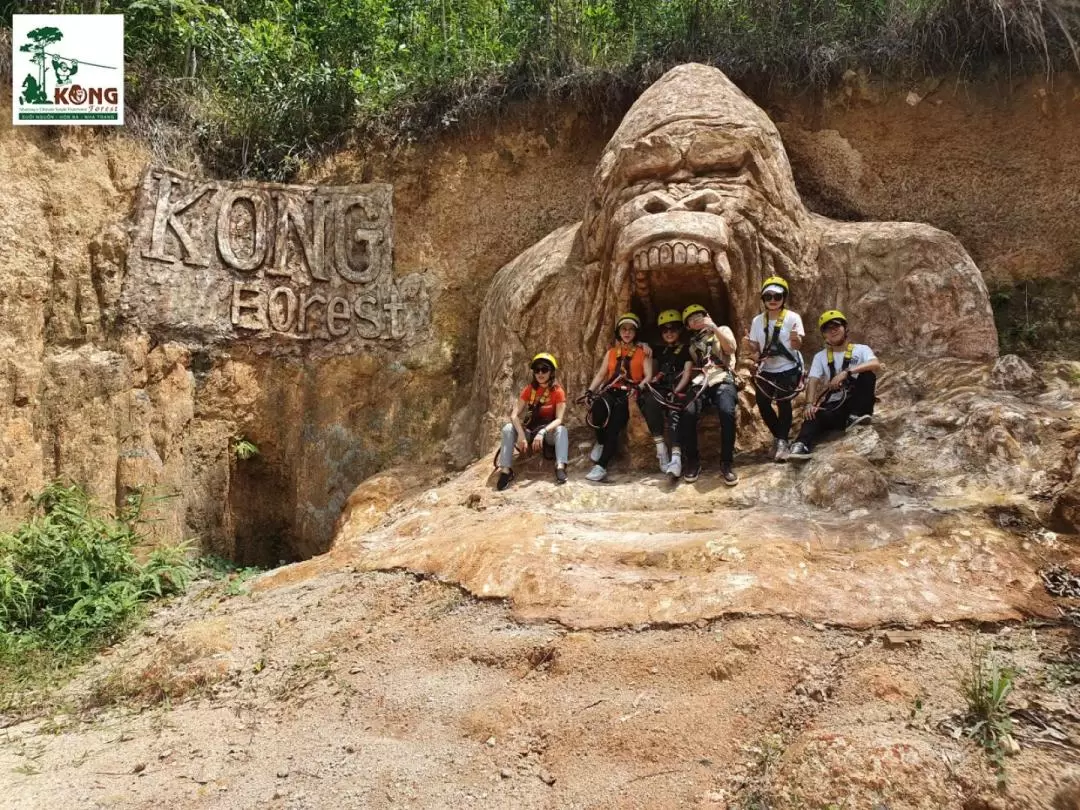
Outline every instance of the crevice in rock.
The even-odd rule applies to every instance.
[[[241,566],[255,566],[267,568],[304,559],[297,550],[299,546],[293,533],[292,517],[295,511],[295,499],[291,496],[287,471],[264,451],[258,455],[244,459],[233,458],[229,478],[227,507],[228,523],[232,536],[232,561]]]

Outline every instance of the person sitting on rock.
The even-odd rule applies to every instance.
[[[721,478],[726,485],[735,486],[739,478],[732,468],[735,442],[737,394],[734,373],[736,341],[732,330],[726,326],[717,326],[703,305],[693,304],[683,309],[682,318],[691,334],[689,346],[692,360],[702,371],[694,380],[694,384],[704,386],[699,394],[693,393],[680,421],[681,441],[684,458],[683,481],[695,482],[700,474],[697,429],[698,417],[706,407],[716,407],[721,427]]]
[[[681,411],[679,400],[685,398],[684,393],[690,382],[693,364],[686,344],[682,340],[682,321],[680,312],[676,310],[667,310],[660,313],[657,323],[661,331],[662,343],[653,349],[653,360],[656,373],[650,381],[653,392],[639,394],[638,403],[653,438],[661,471],[676,479],[681,475],[682,464],[679,431]],[[670,426],[672,445],[670,457],[665,439],[665,423]]]
[[[789,455],[790,460],[806,461],[812,457],[812,447],[817,439],[828,430],[842,430],[871,422],[875,399],[876,374],[882,365],[868,345],[848,343],[848,327],[846,318],[840,310],[828,310],[820,316],[818,322],[827,346],[817,353],[813,360],[807,386],[807,402],[805,406],[805,418],[796,441],[791,447]]]
[[[596,442],[590,453],[590,459],[595,465],[586,476],[588,481],[599,482],[606,478],[608,465],[616,450],[619,436],[629,421],[629,397],[635,388],[640,388],[646,380],[652,377],[652,359],[649,352],[635,341],[641,322],[636,314],[628,311],[619,317],[616,324],[614,345],[607,351],[586,393],[590,406],[590,423],[596,430]]]
[[[565,391],[556,379],[558,365],[555,357],[551,353],[541,352],[534,356],[530,364],[533,378],[515,401],[510,420],[503,428],[499,458],[499,475],[496,487],[499,491],[504,490],[514,477],[512,466],[515,447],[522,455],[531,448],[534,453],[542,451],[545,445],[554,446],[556,464],[555,480],[558,485],[567,481],[566,469],[569,452],[569,436],[563,421],[566,405]]]
[[[786,308],[789,289],[787,281],[780,276],[773,276],[762,282],[761,297],[765,311],[753,318],[748,337],[748,347],[758,359],[755,377],[755,397],[758,410],[774,438],[773,457],[776,462],[786,462],[793,418],[792,401],[799,388],[803,371],[803,361],[800,349],[805,332],[801,316]]]

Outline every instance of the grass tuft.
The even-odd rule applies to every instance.
[[[1014,688],[1017,669],[1001,665],[995,657],[991,646],[973,643],[970,652],[969,668],[962,674],[960,687],[967,706],[967,713],[964,719],[964,732],[982,746],[994,765],[1001,784],[1005,781],[1005,757],[1011,742],[1012,723],[1007,705],[1008,698]]]

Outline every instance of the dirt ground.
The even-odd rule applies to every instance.
[[[778,618],[738,618],[678,628],[572,632],[552,623],[516,623],[503,602],[474,600],[457,587],[403,573],[364,573],[347,570],[254,593],[245,582],[205,582],[152,617],[142,632],[98,659],[70,683],[46,715],[31,719],[3,718],[0,758],[2,808],[223,808],[532,807],[887,808],[1078,808],[1080,802],[1080,660],[1067,651],[1080,637],[1066,626],[1009,624],[992,627],[926,626],[892,645],[880,629],[856,631]],[[991,659],[1020,670],[1009,702],[1018,750],[1005,758],[1000,780],[988,755],[961,731],[966,706],[959,683],[972,672],[972,646],[992,645]]]

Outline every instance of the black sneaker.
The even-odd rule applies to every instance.
[[[728,486],[735,486],[739,480],[739,476],[734,472],[730,463],[721,464],[720,473],[723,482]]]
[[[514,477],[513,469],[507,472],[501,473],[500,474],[497,481],[496,488],[499,492],[505,490]]]
[[[695,482],[700,476],[700,464],[696,464],[692,469],[684,472],[682,478],[683,482],[691,483]]]
[[[795,442],[791,447],[788,454],[788,459],[795,461],[805,461],[810,459],[813,454],[809,448],[804,444],[800,442]]]
[[[555,470],[555,481],[557,485],[560,485],[566,483],[567,479],[565,468],[561,467],[557,467]]]
[[[848,416],[845,427],[845,430],[859,425],[868,424],[872,422],[872,416],[868,414],[856,415],[853,414]]]

